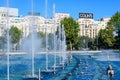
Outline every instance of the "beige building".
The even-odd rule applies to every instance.
[[[86,18],[86,15],[84,19],[83,15],[81,19],[80,17],[77,21],[79,23],[80,31],[78,34],[80,35],[78,36],[87,36],[91,38],[95,38],[98,34],[100,29],[105,29],[106,25],[107,27],[107,22],[111,19],[109,18],[102,18],[101,20],[97,21],[93,20],[95,19],[90,18]],[[93,16],[92,15],[92,17],[93,17]]]
[[[12,12],[12,10],[14,11],[17,11],[17,12],[14,12],[13,15],[11,16],[9,16],[9,26],[12,27],[10,26],[15,26],[19,28],[19,30],[20,28],[23,34],[23,37],[27,37],[28,36],[30,32],[30,29],[33,25],[33,27],[37,32],[40,31],[45,32],[46,29],[47,33],[52,33],[54,29],[57,30],[57,28],[60,24],[61,19],[66,18],[64,17],[69,17],[71,16],[67,13],[55,13],[53,17],[54,18],[45,19],[44,17],[37,15],[32,16],[30,15],[23,17],[15,17],[18,16],[18,12],[18,9],[11,8],[10,7],[11,11]],[[80,29],[79,36],[87,36],[91,38],[95,38],[97,36],[100,29],[104,29],[106,27],[107,23],[110,19],[111,18],[102,18],[101,20],[97,21],[96,22],[93,18],[93,14],[82,13],[79,17],[81,17],[76,21],[78,22],[80,26],[79,25]],[[0,12],[1,10],[0,15],[0,36],[1,36],[6,28],[6,21],[5,12],[5,8],[0,8]],[[11,14],[13,13],[10,13]]]
[[[42,31],[40,32],[45,32],[46,31],[48,33],[52,33],[54,30],[55,28],[55,32],[57,30],[57,26],[61,25],[60,24],[60,20],[64,18],[65,17],[69,17],[69,14],[57,13],[56,13],[54,17],[54,18],[49,19],[45,19],[44,17],[36,15],[32,16],[30,15],[23,17],[17,17],[9,16],[9,28],[12,26],[16,26],[17,27],[22,31],[23,35],[23,37],[27,37],[29,34],[32,26],[37,32]],[[6,20],[7,18],[1,14],[0,17],[0,37],[2,35],[4,31],[7,27],[6,26]]]
[[[7,13],[8,11],[8,16],[9,16],[13,17],[18,16],[18,9],[16,8],[12,8],[0,7],[0,15],[5,16]]]

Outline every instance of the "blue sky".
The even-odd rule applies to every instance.
[[[52,17],[52,7],[55,2],[56,8],[56,12],[59,13],[68,13],[75,19],[79,18],[78,17],[79,12],[92,13],[94,14],[94,19],[97,20],[103,17],[109,17],[113,15],[116,11],[120,11],[120,0],[48,0],[48,16],[49,18]],[[19,10],[19,15],[23,15],[23,16],[27,15],[27,13],[31,11],[31,0],[9,0],[9,3],[10,7],[18,8]],[[34,11],[39,12],[40,12],[41,16],[46,16],[44,15],[45,11],[45,0],[33,0],[34,2]],[[0,0],[0,6],[6,6],[6,0]]]

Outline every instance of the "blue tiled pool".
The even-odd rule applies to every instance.
[[[111,65],[112,65],[114,72],[115,70],[114,80],[120,80],[120,55],[119,53],[109,52],[105,51],[107,52],[97,53],[78,53],[72,54],[73,58],[71,63],[69,65],[65,66],[64,70],[60,69],[62,68],[57,69],[56,75],[50,74],[41,73],[41,74],[43,78],[40,80],[108,80],[109,78],[106,73],[107,66],[110,64]],[[31,74],[31,56],[26,54],[21,54],[19,55],[10,55],[10,80],[23,80],[23,76],[30,74]],[[42,69],[45,69],[45,55],[43,54],[36,54],[35,57],[35,74],[39,75],[38,74],[39,67],[42,71]],[[6,56],[1,56],[0,59],[0,80],[6,80],[7,76],[7,67],[6,63],[7,59]],[[51,53],[49,56],[49,62],[48,60],[49,66],[53,66],[54,62],[53,60],[54,57]],[[57,58],[57,64],[59,61],[57,56]],[[90,55],[94,56],[91,59]],[[108,53],[109,55],[109,61],[108,58]]]

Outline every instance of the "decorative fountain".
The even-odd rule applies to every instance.
[[[48,69],[48,37],[47,28],[47,24],[46,26],[47,22],[44,27],[45,27],[45,35],[46,33],[45,37],[46,35],[45,41],[46,39],[46,44],[45,42],[46,46],[45,50],[46,54],[46,66],[45,70],[41,70],[42,73],[50,73],[55,71],[53,70]],[[45,12],[45,19],[46,17],[45,21],[46,23],[47,17],[47,8],[48,2],[49,1],[45,0],[45,9],[46,7]]]
[[[40,57],[38,57],[37,58],[41,58],[41,55],[44,61],[41,61],[42,59],[38,59],[40,61],[40,62],[35,62],[37,61],[35,54],[36,52],[36,47],[34,42],[36,42],[35,39],[35,32],[36,34],[34,23],[35,23],[35,19],[33,15],[33,0],[31,0],[32,4],[32,15],[30,18],[30,41],[32,42],[29,42],[30,46],[31,47],[29,52],[31,56],[32,57],[28,60],[28,64],[26,62],[24,66],[27,67],[30,65],[28,65],[31,62],[32,65],[29,66],[31,66],[31,73],[28,69],[28,71],[30,75],[24,77],[24,78],[21,76],[28,74],[26,71],[23,71],[27,68],[23,68],[23,66],[16,62],[17,63],[14,63],[15,60],[18,61],[26,61],[22,55],[22,60],[17,60],[21,58],[21,57],[17,59],[14,60],[14,56],[10,56],[12,60],[11,59],[12,66],[11,64],[11,69],[13,65],[14,66],[13,69],[14,68],[18,68],[14,70],[16,72],[12,73],[10,71],[9,68],[10,63],[9,62],[10,44],[9,27],[9,18],[8,14],[9,10],[9,4],[8,6],[9,0],[7,0],[7,13],[6,18],[7,22],[6,23],[6,27],[8,31],[7,30],[7,70],[6,72],[5,74],[4,68],[6,64],[0,64],[2,65],[2,67],[0,66],[0,76],[0,80],[5,80],[2,78],[1,77],[5,77],[6,80],[6,76],[2,76],[4,75],[1,76],[3,73],[6,75],[7,72],[7,80],[13,79],[18,80],[16,79],[21,80],[25,79],[29,80],[30,79],[35,80],[39,80],[42,78],[41,75],[44,76],[43,79],[47,79],[44,77],[48,77],[47,80],[59,80],[72,78],[69,80],[75,79],[79,80],[84,79],[92,79],[90,80],[99,79],[107,79],[106,75],[102,76],[101,70],[104,71],[105,71],[107,64],[110,62],[108,61],[110,61],[116,73],[116,74],[120,74],[119,66],[119,61],[117,62],[112,62],[110,53],[107,57],[108,60],[102,63],[102,61],[99,61],[99,58],[97,59],[96,54],[93,54],[93,58],[91,55],[86,57],[85,55],[81,57],[81,54],[71,54],[68,56],[67,55],[65,51],[66,51],[66,45],[65,38],[66,40],[64,29],[64,25],[60,26],[59,27],[58,32],[59,32],[57,37],[56,33],[54,28],[53,31],[53,38],[52,36],[53,44],[52,42],[53,47],[53,51],[51,51],[55,54],[48,54],[49,51],[48,46],[49,46],[48,43],[49,40],[48,39],[47,27],[45,24],[45,31],[46,39],[45,53],[47,54],[39,54]],[[46,74],[45,75],[42,73],[48,73],[59,74],[55,76]],[[68,62],[70,62],[68,66],[64,65],[66,64],[66,57],[68,57]],[[115,75],[114,79],[119,80],[119,78],[120,80],[119,75]],[[18,64],[22,67],[21,69],[17,67],[16,67],[14,65]],[[54,59],[52,60],[48,59],[50,58],[51,55]],[[51,68],[49,68],[50,63],[52,65],[54,66]],[[102,70],[100,65],[104,66],[105,68],[105,70],[103,67]],[[46,20],[47,18],[47,8],[46,10]],[[47,0],[46,1],[46,9],[47,7]],[[17,69],[20,69],[18,73],[17,70]],[[9,77],[10,75],[10,73],[12,74],[11,77]],[[59,69],[61,68],[65,69],[63,70]],[[37,66],[35,66],[33,65],[37,64]],[[94,72],[94,74],[92,70],[96,71]],[[2,58],[0,58],[0,60],[2,60]],[[0,61],[0,63],[2,63],[2,61]],[[41,62],[43,62],[43,63],[40,64],[40,63]],[[43,67],[41,70],[41,66]],[[76,79],[76,75],[78,76]],[[55,13],[54,9],[53,12]],[[52,7],[55,8],[55,7],[56,6]],[[45,59],[45,63],[44,60],[44,58]],[[45,68],[44,70],[42,69]],[[99,55],[98,53],[97,55]],[[88,58],[89,56],[89,60]],[[100,60],[102,60],[101,58]],[[86,70],[85,68],[86,66]],[[55,26],[55,23],[54,24]],[[57,43],[59,44],[56,44]],[[46,56],[43,56],[44,55]],[[3,59],[4,60],[4,57]],[[92,65],[89,65],[90,64]],[[99,74],[96,74],[97,73]],[[17,75],[18,74],[20,75]]]
[[[31,0],[31,6],[32,6],[31,10],[32,9],[31,11],[32,11],[32,16],[30,16],[30,39],[31,39],[31,48],[30,48],[31,49],[30,52],[31,52],[32,60],[31,62],[32,62],[32,74],[31,75],[24,76],[24,80],[34,79],[34,80],[37,80],[41,78],[40,74],[39,76],[34,73],[36,71],[34,70],[34,55],[35,55],[35,47],[36,45],[35,45],[35,37],[36,35],[35,34],[36,32],[35,32],[35,26],[34,26],[35,22],[34,21],[35,21],[35,17],[33,16],[33,7],[35,6],[33,5],[33,0]],[[40,70],[39,70],[40,71]],[[40,73],[40,72],[39,73]]]
[[[61,45],[62,57],[62,62],[61,60],[63,68],[64,70],[64,65],[66,61],[66,40],[64,28],[64,25],[62,25],[61,34]]]
[[[10,31],[9,24],[9,14],[8,16],[9,12],[9,0],[6,1],[7,3],[6,2],[7,6],[7,12],[6,19],[7,21],[6,22],[7,34],[7,80],[11,79],[10,78],[9,75],[10,77],[9,72],[10,72],[9,69],[9,63],[10,65],[9,60],[10,47],[10,40],[9,29]]]

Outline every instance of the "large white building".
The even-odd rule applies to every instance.
[[[53,17],[54,18],[45,19],[44,17],[37,15],[30,15],[23,17],[18,17],[18,9],[14,8],[9,8],[9,26],[12,27],[10,26],[15,26],[19,28],[19,30],[20,28],[23,34],[23,37],[27,37],[29,35],[30,31],[30,27],[33,26],[34,26],[34,27],[37,32],[40,31],[45,32],[46,28],[48,33],[52,33],[54,28],[56,30],[57,30],[57,26],[61,25],[60,24],[61,19],[65,18],[66,17],[70,17],[70,14],[66,13],[55,13]],[[102,18],[101,20],[97,21],[96,22],[93,18],[93,14],[89,13],[82,13],[79,15],[79,19],[77,21],[79,24],[80,32],[78,33],[80,37],[81,36],[87,36],[91,38],[95,38],[97,36],[100,29],[104,29],[106,27],[107,23],[110,19],[111,18]],[[1,36],[6,28],[6,8],[2,7],[0,7],[0,36]]]
[[[14,16],[12,17],[18,16],[18,9],[16,8],[12,8],[0,7],[0,16],[5,16],[7,13],[8,11],[8,16]]]
[[[13,18],[14,17],[18,17],[18,9],[16,8],[12,8],[0,7],[0,36],[4,34],[3,33],[6,27],[6,21],[7,23],[6,17],[7,19],[6,15],[8,14],[9,18],[10,16],[9,20],[10,25],[11,27],[11,23],[14,22],[15,22]]]
[[[47,31],[47,33],[51,33],[55,30],[53,29],[57,30],[57,26],[61,25],[59,24],[61,19],[63,19],[65,17],[69,17],[69,14],[57,13],[55,14],[53,18],[49,19],[45,19],[45,18],[39,15],[28,15],[24,17],[18,17],[18,9],[10,8],[9,8],[10,10],[8,11],[13,12],[15,13],[9,13],[9,29],[11,26],[15,26],[17,27],[22,31],[23,35],[23,37],[27,37],[29,35],[31,26],[33,26],[36,31],[39,32],[39,31],[43,32]],[[6,18],[7,20],[6,13],[6,8],[1,8],[0,14],[1,12],[0,19],[0,36],[3,35],[4,30],[7,28],[6,25],[6,20],[7,22]]]
[[[79,19],[77,21],[79,24],[80,32],[78,33],[80,37],[81,36],[87,36],[91,38],[95,38],[97,36],[100,29],[105,29],[106,25],[107,27],[107,22],[111,19],[109,18],[102,18],[101,20],[97,21],[96,22],[93,18],[93,14],[91,13],[80,13],[79,15]]]

